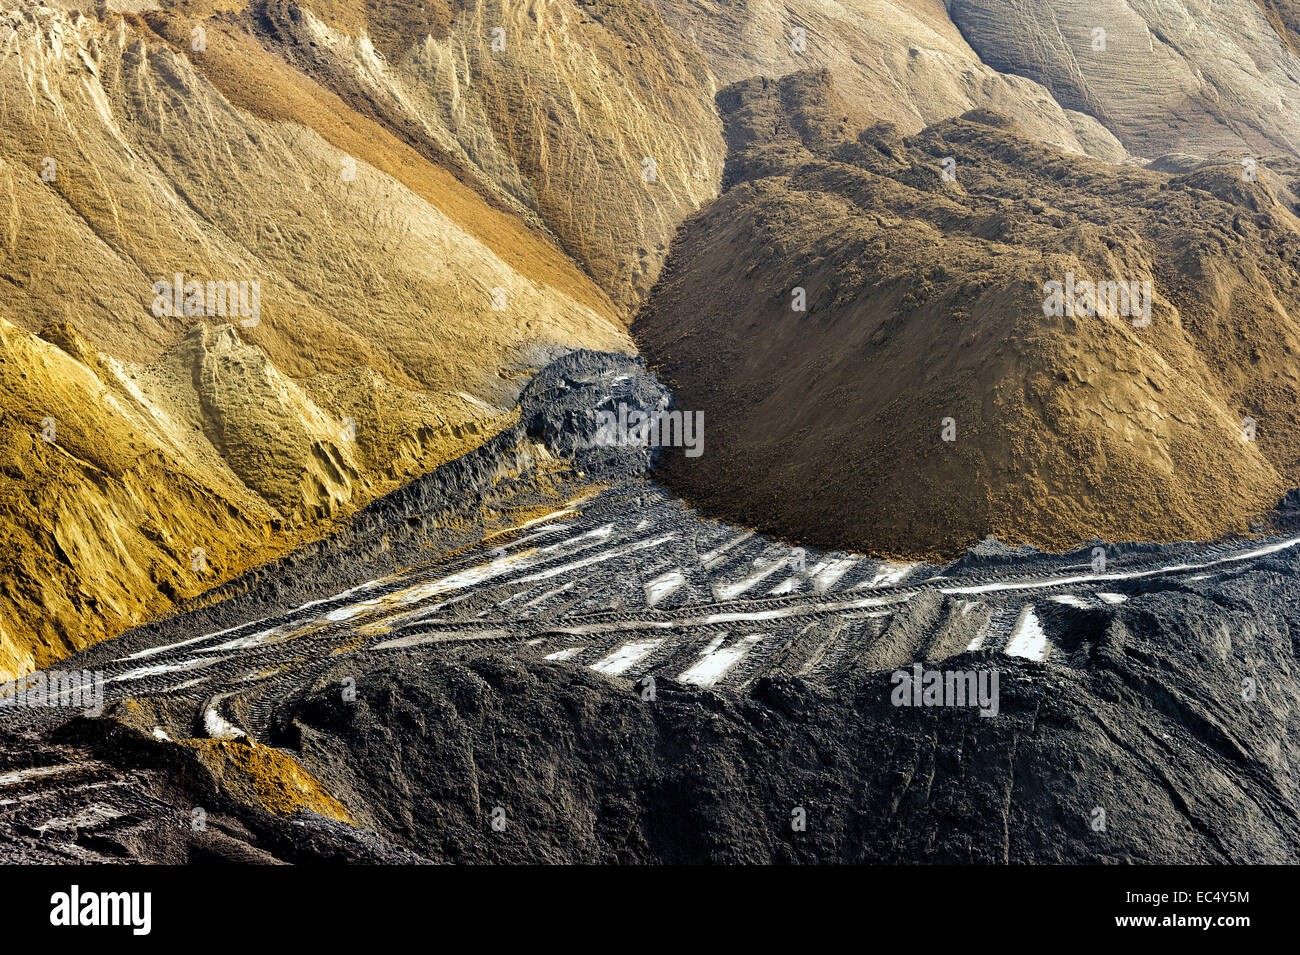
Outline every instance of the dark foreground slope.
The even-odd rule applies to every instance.
[[[1296,664],[1287,631],[1259,626],[1258,615],[1240,602],[1234,612],[1204,597],[1166,592],[1112,621],[1086,621],[1099,631],[1081,644],[1079,666],[1065,670],[1001,661],[1001,713],[984,719],[971,710],[895,708],[883,672],[831,687],[796,677],[764,678],[738,696],[663,684],[652,703],[641,700],[641,687],[621,686],[563,665],[511,661],[489,656],[465,665],[404,660],[360,677],[358,704],[346,704],[331,684],[282,713],[287,739],[308,755],[306,763],[349,804],[361,805],[379,830],[431,858],[507,861],[1198,862],[1296,861]],[[1243,703],[1238,684],[1245,674],[1268,686],[1252,704]],[[1221,631],[1235,624],[1256,635],[1234,650]],[[946,660],[948,669],[988,667],[987,654]],[[1263,573],[1265,592],[1281,598],[1280,577]],[[506,812],[504,833],[490,826],[495,806]],[[791,830],[798,808],[807,811],[807,831]],[[1093,830],[1098,808],[1104,810],[1105,831]]]
[[[1300,539],[1105,548],[1107,567],[1089,566],[1090,550],[1057,556],[984,544],[950,567],[884,565],[857,555],[806,553],[806,574],[789,566],[789,545],[703,521],[640,476],[650,461],[638,451],[591,446],[592,409],[619,397],[635,407],[655,407],[665,394],[632,359],[583,353],[553,364],[523,396],[519,426],[455,463],[377,502],[331,539],[228,585],[214,602],[91,648],[64,664],[104,678],[103,716],[77,716],[71,708],[0,707],[0,856],[11,861],[502,861],[1295,862],[1300,841],[1300,699],[1294,631],[1300,620]],[[913,664],[998,674],[997,715],[962,707],[895,707],[890,671]],[[594,497],[551,501],[543,515],[514,510],[548,484]],[[668,597],[654,587],[675,568],[683,581]],[[516,514],[514,530],[492,530],[491,513]]]
[[[973,710],[894,708],[884,672],[832,686],[798,677],[762,678],[744,693],[720,693],[661,682],[652,702],[638,685],[608,679],[567,664],[511,659],[499,652],[458,662],[429,651],[338,664],[318,680],[314,691],[277,709],[273,744],[283,748],[342,802],[371,837],[322,816],[300,814],[294,823],[232,799],[188,750],[121,727],[111,717],[74,728],[93,755],[143,791],[130,797],[124,785],[95,797],[99,804],[142,816],[128,840],[37,829],[50,805],[8,811],[2,835],[10,860],[61,853],[178,861],[215,856],[239,860],[347,858],[357,861],[404,861],[398,846],[438,861],[733,862],[1228,862],[1297,861],[1296,660],[1282,616],[1251,609],[1247,588],[1259,585],[1266,605],[1280,609],[1296,599],[1293,557],[1240,582],[1235,594],[1156,593],[1105,620],[1082,620],[1077,664],[1065,668],[1001,660],[1000,713],[984,719]],[[27,744],[33,755],[7,740],[8,759],[48,760],[47,743]],[[970,654],[944,662],[950,668],[987,668],[990,654]],[[210,807],[209,831],[191,831],[194,806]],[[1243,703],[1239,683],[1248,676],[1259,682],[1257,700]],[[355,676],[357,699],[348,702],[339,687]],[[796,833],[790,823],[804,809],[808,829]]]

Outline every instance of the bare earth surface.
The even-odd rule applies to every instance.
[[[675,488],[716,513],[799,540],[906,556],[955,555],[991,533],[1005,541],[1063,549],[1085,540],[1207,538],[1242,529],[1296,484],[1300,462],[1295,436],[1300,340],[1300,229],[1284,179],[1263,173],[1246,183],[1236,162],[1208,163],[1179,176],[1068,157],[1028,140],[1014,122],[978,111],[904,138],[895,127],[850,115],[827,74],[810,72],[774,83],[747,81],[721,93],[730,150],[723,197],[691,221],[633,331],[643,349],[674,387],[681,407],[704,412],[710,449],[699,458],[667,454],[664,473]],[[1045,282],[1120,280],[1151,283],[1150,324],[1139,315],[1044,315]],[[946,157],[955,161],[955,182],[941,178]],[[795,311],[795,288],[804,288],[807,311]],[[1256,422],[1251,441],[1242,430],[1246,418]]]
[[[683,862],[1294,863],[1300,841],[1297,643],[1300,561],[1300,19],[1291,0],[296,0],[0,0],[0,681],[0,862]],[[703,415],[703,456],[609,442],[595,416],[666,409]],[[900,706],[894,673],[936,667],[1000,680],[986,705]],[[1050,283],[1134,282],[1136,307],[1044,309]],[[256,306],[160,307],[159,281],[257,287]]]

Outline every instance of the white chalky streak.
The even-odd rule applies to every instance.
[[[1022,610],[1005,650],[1005,654],[1035,661],[1043,660],[1048,649],[1047,636],[1034,611],[1033,605],[1026,605]]]
[[[760,634],[747,636],[728,647],[719,648],[724,637],[718,638],[702,651],[700,660],[681,674],[678,678],[679,682],[701,686],[712,686],[722,678],[741,661],[753,646],[762,640],[764,636]]]
[[[653,607],[670,594],[685,584],[686,580],[680,569],[675,569],[644,583],[647,606]]]
[[[620,674],[630,668],[653,652],[663,642],[662,638],[626,644],[591,665],[590,669],[611,676]]]

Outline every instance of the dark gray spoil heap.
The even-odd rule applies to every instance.
[[[759,680],[744,694],[717,693],[660,682],[654,701],[643,701],[639,687],[568,666],[487,656],[457,664],[413,652],[398,661],[375,654],[373,669],[358,676],[358,702],[343,701],[336,680],[358,672],[358,661],[342,662],[309,697],[277,713],[283,743],[303,753],[309,768],[377,831],[424,856],[445,861],[799,862],[1295,862],[1300,856],[1300,685],[1293,632],[1300,632],[1300,558],[1288,552],[1239,577],[1194,588],[1164,583],[1104,611],[1055,605],[1075,643],[1068,666],[1052,666],[970,652],[932,665],[948,669],[998,668],[1000,712],[988,719],[971,709],[894,707],[888,672],[857,674],[838,686],[789,677]],[[507,814],[505,831],[492,830],[492,810],[499,805]],[[807,831],[791,830],[792,811],[806,810]],[[1254,699],[1243,699],[1243,680],[1253,680]]]
[[[1300,632],[1300,554],[1285,550],[1237,576],[1189,583],[1154,580],[1135,587],[1124,604],[1097,609],[1042,604],[1043,620],[1068,638],[1066,660],[1049,666],[989,653],[965,653],[930,666],[999,672],[998,714],[986,719],[970,708],[895,708],[889,672],[849,670],[830,683],[789,676],[761,679],[742,692],[714,692],[661,681],[648,701],[642,687],[566,664],[508,658],[494,652],[446,658],[426,648],[360,653],[332,662],[307,692],[275,706],[271,743],[290,753],[354,814],[357,830],[314,817],[282,821],[227,799],[188,751],[125,727],[113,719],[80,720],[20,744],[32,750],[75,742],[92,758],[130,773],[143,824],[129,840],[91,846],[102,857],[167,861],[191,859],[500,862],[759,862],[1211,863],[1294,862],[1300,857],[1300,682],[1293,633]],[[32,856],[35,834],[0,821],[0,856]],[[211,806],[214,830],[194,836],[166,806]],[[40,851],[64,858],[81,844],[56,848],[46,833]],[[339,691],[346,677],[357,681],[354,701]],[[790,827],[797,809],[807,817],[805,832]],[[23,755],[20,764],[53,760]]]

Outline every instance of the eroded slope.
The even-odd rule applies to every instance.
[[[983,63],[950,20],[941,0],[844,0],[832,4],[810,0],[652,0],[668,22],[703,53],[722,86],[756,76],[778,77],[797,71],[821,68],[830,70],[847,102],[896,123],[907,133],[978,107],[992,108],[1015,118],[1032,136],[1066,150],[1083,152],[1112,161],[1120,161],[1127,155],[1117,139],[1091,116],[1063,108],[1047,89],[1023,75],[1002,74]]]
[[[362,364],[403,386],[433,391],[464,391],[508,403],[518,391],[510,382],[560,348],[584,345],[627,347],[608,297],[554,244],[517,215],[493,205],[455,176],[260,47],[255,38],[236,26],[210,25],[203,54],[166,40],[140,19],[106,14],[102,21],[17,1],[0,19],[0,45],[10,52],[0,70],[6,117],[0,132],[0,229],[4,250],[0,305],[13,320],[34,331],[51,319],[72,319],[96,345],[125,360],[150,361],[188,329],[192,315],[155,314],[153,283],[174,279],[261,283],[258,315],[239,315],[247,336],[287,375],[341,373]]]
[[[1300,151],[1300,58],[1294,50],[1295,9],[1289,2],[1273,0],[1218,2],[1195,0],[947,0],[951,18],[985,63],[997,70],[1032,78],[1047,87],[1062,105],[1100,120],[1133,154],[1149,158],[1176,151],[1207,155],[1221,149],[1253,151]]]
[[[0,428],[3,438],[0,526],[4,537],[0,567],[0,676],[10,679],[149,619],[247,568],[288,549],[335,518],[469,449],[509,418],[464,400],[460,415],[441,419],[430,398],[412,395],[376,377],[313,380],[302,388],[277,370],[259,349],[242,343],[232,327],[198,326],[152,365],[131,364],[93,350],[70,325],[50,326],[37,338],[0,319]]]
[[[522,4],[461,0],[444,0],[395,16],[390,3],[298,3],[253,3],[242,20],[274,50],[426,154],[444,155],[495,198],[553,232],[567,251],[623,309],[635,308],[654,282],[676,225],[716,193],[722,158],[720,124],[711,100],[717,87],[699,55],[666,27],[652,8],[636,0],[578,3],[566,0]]]

